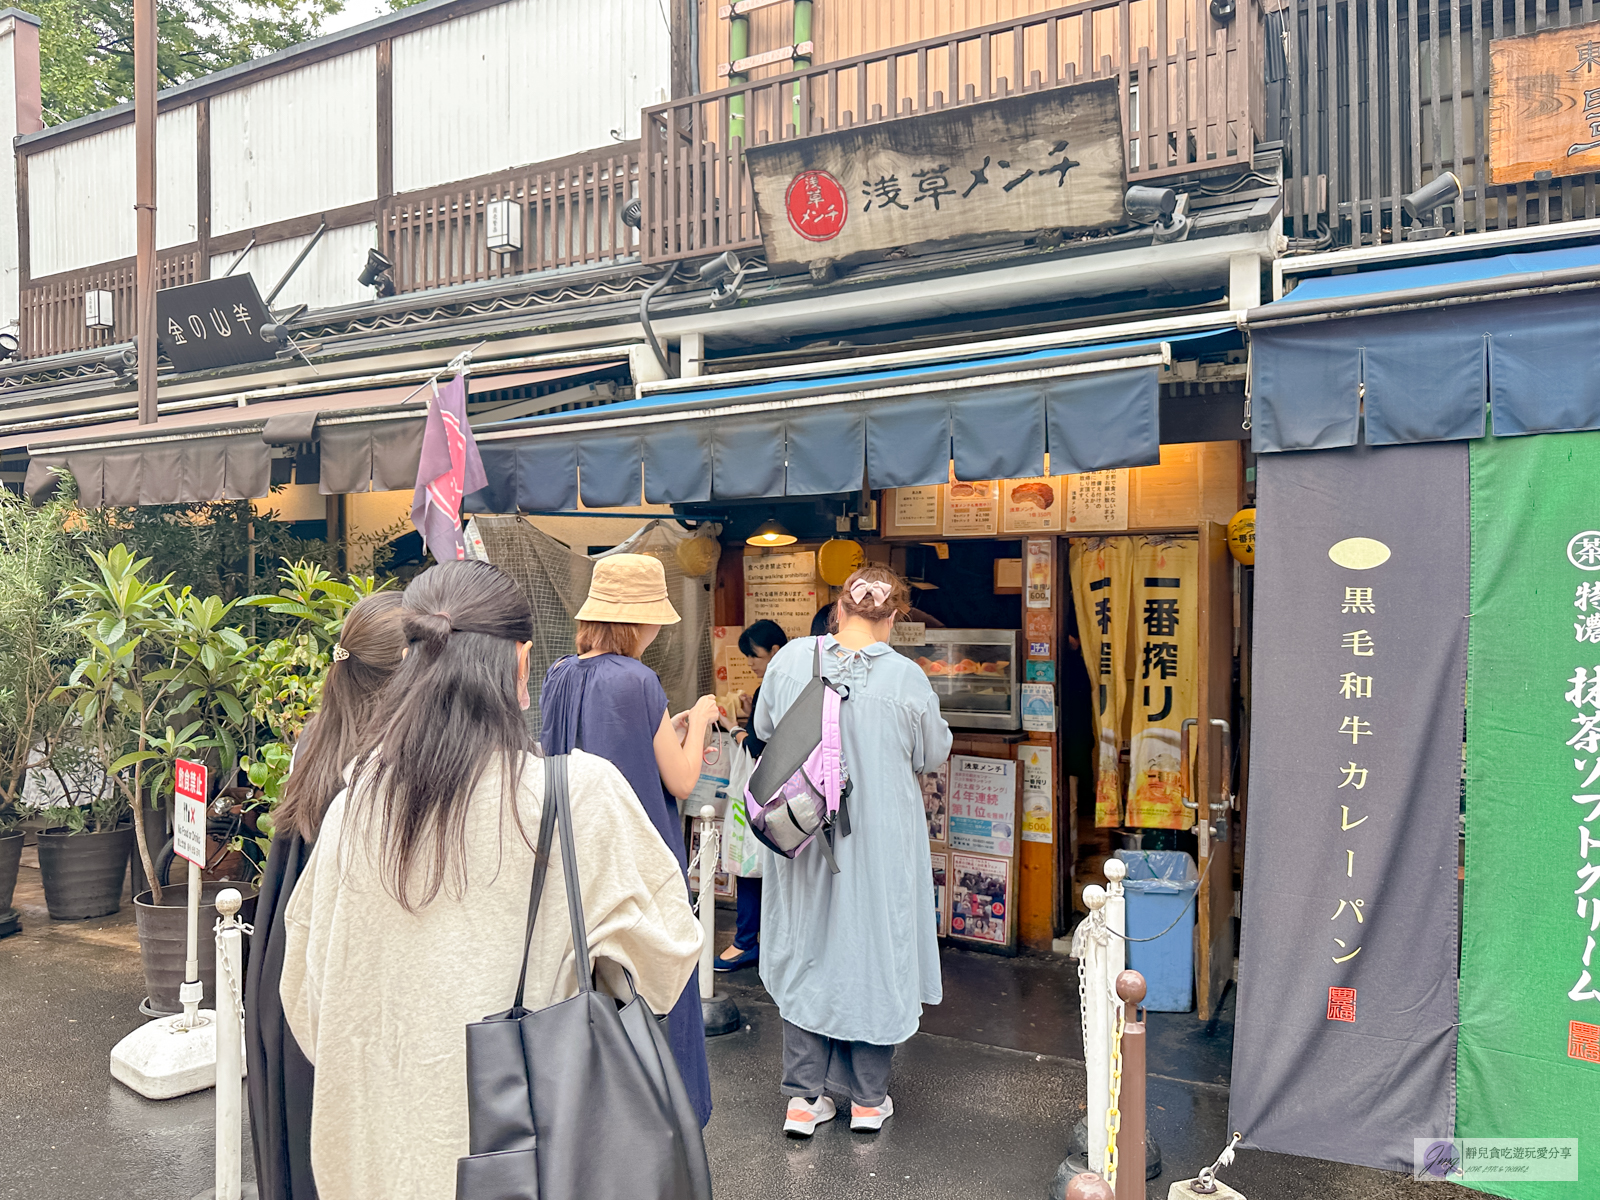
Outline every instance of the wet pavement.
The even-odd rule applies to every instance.
[[[742,1009],[742,1029],[709,1043],[715,1110],[706,1137],[718,1196],[780,1200],[834,1197],[916,1197],[920,1200],[1044,1200],[1085,1103],[1075,964],[1064,959],[995,956],[949,948],[944,955],[945,1003],[926,1012],[922,1031],[898,1053],[892,1090],[897,1111],[878,1135],[854,1134],[839,1120],[804,1142],[781,1135],[781,1024],[753,969],[718,978]],[[24,930],[0,944],[0,1200],[193,1200],[212,1186],[213,1095],[209,1092],[163,1102],[147,1102],[109,1078],[107,1055],[118,1039],[143,1022],[136,1008],[144,992],[131,903],[113,917],[74,924],[48,921],[30,849],[17,890]],[[1146,1186],[1149,1200],[1165,1200],[1169,1185],[1209,1163],[1227,1140],[1227,1082],[1232,1040],[1232,994],[1210,1026],[1187,1014],[1150,1014],[1149,1118],[1166,1170]],[[1450,1185],[1419,1184],[1399,1175],[1284,1155],[1244,1152],[1222,1177],[1251,1200],[1451,1200],[1466,1194]]]

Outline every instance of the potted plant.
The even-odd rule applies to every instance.
[[[37,771],[59,755],[58,744],[70,724],[69,710],[57,695],[82,645],[69,606],[60,598],[63,587],[74,575],[81,560],[76,535],[69,526],[70,499],[60,498],[38,507],[0,488],[0,933],[16,931],[17,922],[11,907],[24,836],[19,826],[30,813],[23,800],[31,769]]]

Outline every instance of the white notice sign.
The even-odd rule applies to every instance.
[[[204,867],[206,859],[206,823],[207,768],[202,764],[180,759],[175,762],[175,790],[177,802],[175,815],[174,850],[176,855]]]
[[[810,583],[815,579],[816,570],[814,550],[796,553],[760,555],[747,555],[744,559],[744,577],[746,586],[787,583]]]
[[[1064,531],[1071,532],[1125,530],[1128,526],[1128,468],[1070,475],[1066,477],[1067,497]]]
[[[746,585],[745,595],[745,617],[747,626],[764,619],[775,621],[790,639],[809,635],[812,620],[820,606],[815,585],[810,583]]]

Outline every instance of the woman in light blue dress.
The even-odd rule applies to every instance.
[[[917,1032],[923,1006],[942,999],[926,821],[917,773],[933,770],[948,757],[952,738],[930,683],[915,663],[892,650],[887,641],[895,618],[910,602],[906,583],[886,568],[868,565],[847,579],[838,604],[838,632],[820,637],[823,674],[850,689],[840,715],[844,759],[852,784],[848,805],[851,833],[835,839],[836,876],[814,842],[792,860],[764,851],[761,977],[784,1019],[785,1131],[803,1137],[837,1114],[830,1091],[851,1100],[851,1129],[876,1131],[894,1111],[887,1089],[894,1048]],[[812,677],[819,639],[808,637],[790,642],[771,658],[752,724],[756,736],[770,739],[780,719]]]

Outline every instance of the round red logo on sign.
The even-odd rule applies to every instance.
[[[818,242],[832,240],[842,231],[848,214],[848,206],[842,186],[834,176],[824,170],[807,170],[795,176],[786,190],[785,206],[789,222],[794,231],[807,240]]]

